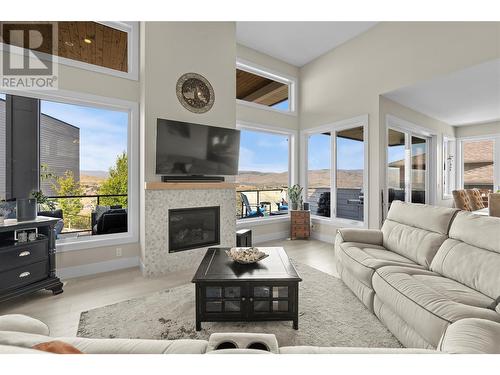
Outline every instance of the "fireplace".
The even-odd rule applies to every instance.
[[[168,222],[169,228],[169,253],[176,252],[185,250],[205,247],[220,244],[220,206],[212,207],[189,208],[179,209],[169,209],[169,218]]]

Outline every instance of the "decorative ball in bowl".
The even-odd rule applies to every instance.
[[[226,254],[234,261],[241,264],[250,264],[255,263],[269,256],[269,255],[263,252],[255,247],[250,247],[248,248],[231,248],[230,250],[226,250]]]

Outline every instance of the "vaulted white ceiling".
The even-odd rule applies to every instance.
[[[500,120],[500,59],[490,61],[459,71],[411,86],[395,90],[384,95],[390,99],[424,114],[454,126],[491,122]]]
[[[236,26],[238,43],[296,66],[300,67],[349,40],[373,27],[377,22],[277,22],[237,22]]]

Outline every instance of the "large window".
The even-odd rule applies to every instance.
[[[56,229],[59,246],[90,240],[114,241],[124,242],[131,237],[136,241],[137,233],[137,220],[128,213],[137,211],[137,191],[133,183],[137,169],[131,163],[130,155],[137,156],[135,143],[131,141],[132,124],[135,108],[130,104],[94,105],[77,100],[59,101],[1,94],[0,99],[0,198],[13,200],[30,196],[37,198],[39,215],[50,216],[60,219]],[[23,149],[38,150],[31,158],[22,157]],[[24,171],[25,176],[18,171]]]
[[[349,221],[355,223],[361,223],[365,222],[367,205],[365,193],[367,177],[365,165],[367,144],[365,131],[366,125],[366,117],[358,118],[330,125],[317,130],[313,129],[305,131],[305,145],[307,149],[306,172],[306,200],[310,205],[311,212],[315,217],[334,218]]]
[[[240,141],[239,173],[236,178],[237,188],[237,200],[236,215],[238,219],[259,219],[288,214],[288,204],[287,189],[289,185],[290,173],[289,175],[290,134],[286,134],[254,129],[240,128],[241,132]]]
[[[236,72],[236,95],[238,102],[264,108],[286,112],[295,112],[295,79],[289,78],[279,75],[245,64],[238,62]]]

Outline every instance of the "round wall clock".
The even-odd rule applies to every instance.
[[[196,113],[205,113],[211,109],[215,100],[215,95],[212,86],[208,80],[200,74],[194,73],[186,73],[178,79],[176,87],[176,94],[181,104],[190,111]]]

